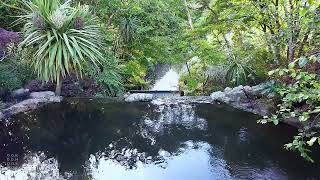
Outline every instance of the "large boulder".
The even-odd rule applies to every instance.
[[[211,98],[216,101],[219,101],[223,102],[228,103],[230,102],[230,98],[226,96],[226,93],[221,91],[216,91],[218,92],[214,92],[211,94]]]
[[[126,97],[125,96],[125,101],[128,102],[136,102],[140,101],[143,102],[147,102],[152,101],[154,97],[153,94],[141,93],[133,93],[135,94],[131,94]]]

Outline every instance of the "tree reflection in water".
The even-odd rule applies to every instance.
[[[139,179],[139,174],[154,179],[172,178],[179,173],[186,179],[197,179],[199,175],[203,180],[218,176],[222,179],[239,178],[283,177],[304,176],[293,170],[295,169],[284,158],[291,158],[298,163],[304,163],[286,152],[281,152],[282,144],[287,140],[286,136],[278,141],[272,139],[282,137],[284,130],[268,129],[264,126],[258,128],[254,121],[256,117],[222,105],[196,105],[187,103],[175,102],[155,103],[157,104],[139,103],[127,104],[120,102],[108,102],[101,100],[80,99],[67,101],[61,104],[52,104],[31,113],[18,115],[9,121],[10,125],[1,124],[1,144],[5,144],[1,150],[1,162],[5,162],[4,154],[10,152],[18,153],[21,157],[17,166],[11,168],[2,163],[2,170],[6,175],[0,175],[0,179],[14,173],[18,175],[30,173],[32,177],[59,179],[79,178],[86,179],[103,179],[103,175],[117,179],[120,174],[129,175]],[[307,172],[311,177],[320,169],[308,166]],[[150,172],[159,176],[151,176]],[[289,128],[288,137],[291,131]],[[34,167],[28,169],[27,166]]]

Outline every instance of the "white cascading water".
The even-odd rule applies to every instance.
[[[159,115],[156,117],[151,117],[147,114],[145,117],[144,124],[145,126],[144,130],[149,132],[143,132],[145,136],[152,137],[151,133],[152,134],[157,133],[155,134],[163,133],[166,126],[182,125],[186,128],[198,128],[205,131],[206,125],[206,121],[203,119],[197,117],[195,113],[194,107],[190,103],[182,101],[178,101],[169,97],[165,98],[159,98],[152,101],[151,103],[157,107],[153,110]],[[174,69],[170,69],[161,79],[156,82],[152,89],[156,91],[175,91],[179,90],[179,75]]]
[[[175,70],[171,69],[162,77],[162,78],[157,81],[151,90],[156,91],[175,91],[179,90],[179,75]]]

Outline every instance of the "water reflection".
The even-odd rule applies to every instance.
[[[186,180],[203,179],[225,179],[231,177],[226,167],[226,163],[222,159],[212,160],[210,155],[211,147],[210,145],[206,143],[188,141],[183,143],[181,148],[178,148],[179,154],[174,155],[164,150],[160,150],[157,155],[159,158],[151,164],[140,161],[137,162],[137,167],[129,171],[121,163],[121,161],[115,160],[109,157],[96,160],[94,156],[90,158],[93,179],[103,179],[107,177],[111,179],[120,179],[124,180],[128,179],[151,179],[155,180],[170,179],[182,179]],[[214,166],[208,166],[208,162],[213,161]],[[151,161],[151,156],[149,160]]]
[[[53,104],[35,112],[15,117],[7,123],[1,122],[1,168],[0,179],[63,179],[157,179],[289,179],[303,179],[307,178],[316,179],[319,174],[319,166],[308,164],[294,154],[282,150],[282,144],[289,141],[294,129],[283,126],[277,128],[265,126],[258,126],[255,122],[255,116],[221,105],[198,105],[179,102],[163,102],[127,104],[119,102],[108,103],[104,101],[76,100],[71,100],[60,104]],[[6,166],[6,157],[8,153],[16,153],[20,155],[16,166]]]
[[[24,158],[24,162],[21,166],[3,167],[1,169],[1,173],[0,178],[1,180],[12,179],[22,180],[33,179],[63,179],[64,177],[60,176],[59,169],[57,160],[53,158],[46,158],[44,154],[30,153],[31,154],[26,154]],[[67,175],[66,173],[65,178],[68,178],[68,173]]]

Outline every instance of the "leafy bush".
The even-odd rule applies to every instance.
[[[4,60],[4,59],[9,57],[10,56],[12,52],[9,52],[12,50],[11,46],[12,48],[15,42],[16,44],[19,40],[19,34],[15,32],[9,31],[4,30],[6,29],[0,28],[0,61]]]
[[[124,91],[122,75],[123,73],[119,66],[117,59],[110,54],[108,54],[106,58],[101,63],[99,70],[96,69],[95,66],[91,66],[86,68],[86,75],[87,75],[92,79],[97,82],[97,84],[101,86],[103,92],[100,93],[102,97],[109,96],[116,96],[120,94]]]
[[[208,72],[208,68],[209,68],[205,63],[199,62],[194,62],[188,66],[188,71],[181,75],[179,84],[180,90],[184,91],[185,94],[190,95],[201,95],[205,94],[210,93],[208,89],[209,88],[208,83],[211,78],[211,77]]]
[[[147,87],[147,83],[144,78],[146,77],[147,69],[143,66],[137,61],[133,60],[132,60],[125,64],[124,69],[125,83],[125,87],[129,89],[142,89]]]
[[[23,61],[19,56],[19,58],[13,59],[7,59],[3,61],[0,62],[0,90],[12,90],[20,88],[28,81],[35,77],[34,76],[34,75],[29,67]]]
[[[313,162],[312,158],[308,154],[309,150],[306,146],[312,146],[317,140],[320,145],[320,130],[319,132],[320,124],[319,118],[320,112],[320,87],[319,74],[316,73],[319,68],[308,71],[310,63],[320,63],[320,57],[315,56],[311,56],[308,58],[303,57],[294,62],[290,63],[287,69],[277,69],[269,72],[269,75],[277,79],[281,82],[282,86],[276,89],[281,98],[281,102],[278,106],[278,110],[275,114],[258,121],[261,123],[273,122],[276,126],[281,120],[294,119],[303,125],[301,129],[299,129],[299,134],[295,136],[293,142],[285,145],[286,148],[290,150],[299,151],[302,157],[306,158],[308,160]]]
[[[21,27],[19,26],[12,26],[12,22],[13,22],[18,18],[15,16],[19,15],[19,10],[18,10],[21,5],[21,0],[1,0],[0,3],[0,24],[2,28],[13,30],[18,32]]]
[[[226,75],[226,79],[229,84],[233,86],[237,86],[245,84],[252,80],[254,80],[253,70],[251,68],[246,62],[232,62],[228,67],[227,73]]]

